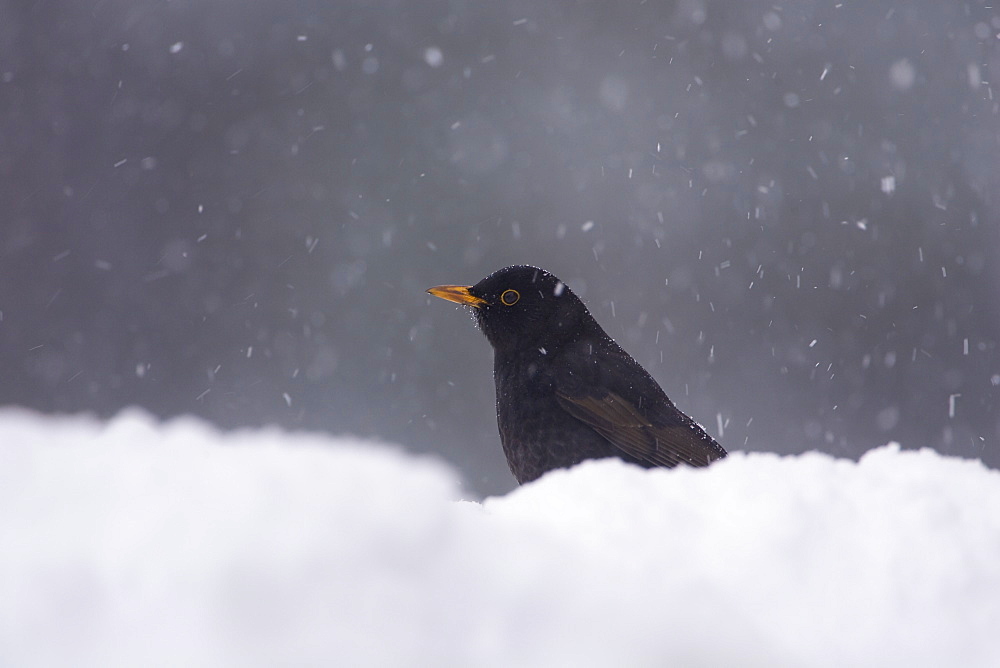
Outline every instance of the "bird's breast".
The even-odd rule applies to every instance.
[[[524,355],[515,357],[498,357],[495,361],[495,370],[497,419],[502,445],[511,470],[520,483],[532,480],[548,470],[571,466],[585,459],[612,455],[607,441],[593,430],[572,416],[560,406],[556,397],[554,378],[557,373],[565,375],[568,371],[559,367],[558,357],[550,355]]]
[[[506,402],[537,399],[554,394],[550,364],[540,355],[523,355],[497,356],[494,366],[494,373],[498,402],[502,399]]]

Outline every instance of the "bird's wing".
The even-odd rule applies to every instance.
[[[559,405],[571,415],[590,426],[623,452],[650,465],[672,467],[682,462],[694,466],[704,466],[724,456],[724,452],[698,424],[676,409],[668,424],[654,424],[640,414],[635,406],[615,393],[609,392],[601,396],[588,395],[570,396],[557,391],[556,396]]]
[[[558,404],[571,415],[591,427],[624,453],[651,466],[672,467],[680,463],[696,466],[704,466],[726,455],[725,450],[693,420],[674,406],[654,380],[622,351],[621,355],[629,360],[640,372],[635,378],[641,387],[629,387],[628,394],[644,398],[636,403],[626,399],[615,381],[605,376],[599,383],[580,382],[581,378],[571,379],[565,376],[556,384],[555,393]]]

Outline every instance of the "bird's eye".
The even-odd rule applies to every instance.
[[[508,289],[503,292],[500,297],[501,301],[504,305],[511,306],[517,303],[520,297],[520,295],[517,291],[512,289]]]

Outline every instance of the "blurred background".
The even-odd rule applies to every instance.
[[[466,2],[53,0],[0,6],[0,403],[107,416],[135,404],[164,417],[194,413],[226,429],[271,424],[382,439],[445,458],[461,469],[470,497],[512,489],[496,430],[490,348],[464,312],[423,292],[436,283],[472,283],[505,264],[536,263],[561,277],[587,302],[598,321],[659,380],[668,394],[731,451],[824,452],[850,458],[891,440],[1000,465],[1000,310],[998,269],[1000,168],[999,12],[986,2],[739,2]]]

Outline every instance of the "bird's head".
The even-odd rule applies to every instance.
[[[522,265],[508,267],[497,271],[472,286],[442,285],[427,290],[431,295],[472,307],[477,323],[495,350],[505,351],[550,346],[554,348],[581,330],[581,324],[593,321],[584,304],[564,283],[547,271],[531,266]]]

